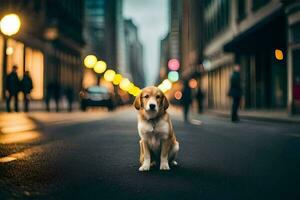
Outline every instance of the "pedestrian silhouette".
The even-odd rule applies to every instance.
[[[74,100],[74,91],[72,87],[66,87],[65,89],[65,93],[68,103],[68,111],[71,112],[72,112],[72,107],[73,109],[72,105]]]
[[[29,110],[30,94],[33,88],[33,85],[31,77],[29,71],[25,71],[25,73],[21,82],[21,88],[24,95],[24,111],[26,112],[30,111]]]
[[[204,94],[201,88],[202,87],[198,87],[198,90],[196,95],[198,104],[198,113],[202,113],[203,111],[203,106]]]
[[[55,100],[56,110],[56,112],[59,112],[59,103],[61,95],[61,88],[59,83],[57,82],[59,81],[54,81],[49,83],[46,88],[47,92],[46,90],[46,109],[49,113],[50,111],[50,102],[52,98]]]
[[[190,87],[189,88],[188,80],[185,80],[183,86],[182,94],[183,94],[182,98],[183,112],[184,116],[184,120],[187,124],[189,122],[189,118],[188,118],[190,106],[192,102],[192,91]]]
[[[12,71],[6,78],[6,92],[7,90],[6,99],[6,108],[7,112],[11,112],[10,105],[11,99],[14,98],[14,107],[16,112],[18,112],[19,111],[18,106],[18,95],[20,88],[20,81],[18,77],[17,72],[18,67],[15,64],[12,69]]]
[[[239,67],[238,65],[234,67],[234,70],[231,76],[230,80],[230,84],[229,95],[232,99],[232,103],[231,118],[232,122],[238,122],[239,120],[238,111],[240,104],[242,93],[241,83],[240,72],[240,65]]]

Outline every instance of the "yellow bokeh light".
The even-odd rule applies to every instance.
[[[119,85],[122,79],[122,75],[120,74],[116,74],[114,77],[113,84],[115,85]]]
[[[119,85],[122,90],[127,91],[129,90],[131,86],[131,82],[126,78],[123,78],[120,83]]]
[[[93,68],[97,62],[97,60],[96,56],[92,55],[89,55],[85,57],[84,62],[85,67],[89,68]]]
[[[11,36],[17,33],[19,30],[21,26],[21,21],[18,15],[12,13],[5,16],[1,19],[0,27],[1,31],[4,35]]]
[[[140,94],[141,90],[139,87],[134,87],[133,92],[132,96],[133,95],[134,96],[138,96]]]
[[[128,92],[129,94],[133,95],[135,91],[135,86],[132,82],[129,87]]]
[[[172,84],[171,81],[170,81],[167,79],[165,79],[158,87],[161,91],[165,93],[166,92],[172,88]]]
[[[112,82],[113,81],[116,74],[114,70],[108,69],[110,70],[107,70],[104,74],[104,79],[107,81]]]
[[[97,61],[94,67],[94,71],[97,73],[102,73],[106,70],[107,66],[105,62],[103,61]]]
[[[275,52],[275,58],[278,60],[283,60],[284,57],[283,54],[282,50],[278,49],[276,49]]]

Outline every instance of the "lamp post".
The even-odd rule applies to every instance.
[[[3,89],[3,95],[5,98],[5,93],[6,83],[5,78],[6,80],[7,58],[7,52],[6,54],[7,46],[7,42],[8,38],[18,33],[21,27],[21,21],[18,15],[13,13],[9,14],[8,14],[3,17],[0,22],[0,29],[2,33],[4,36],[4,42],[3,61]]]

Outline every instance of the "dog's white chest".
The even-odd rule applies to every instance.
[[[138,124],[138,128],[140,137],[144,139],[148,139],[150,138],[152,139],[154,137],[158,139],[165,139],[168,137],[169,133],[169,125],[165,120],[164,122],[163,120],[156,123],[152,123],[148,121],[140,121]]]

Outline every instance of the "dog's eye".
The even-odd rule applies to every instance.
[[[156,97],[157,99],[161,98],[160,95],[157,95]]]
[[[145,95],[144,98],[147,98],[145,99],[149,98],[149,95]]]

